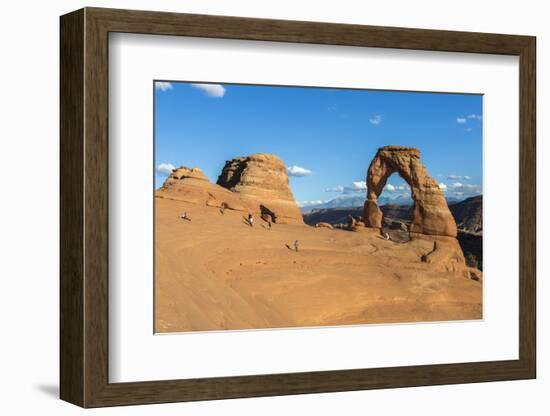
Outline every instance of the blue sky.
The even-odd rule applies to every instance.
[[[299,205],[305,206],[339,197],[364,195],[366,171],[378,148],[390,144],[418,147],[421,151],[421,159],[448,197],[460,199],[481,193],[482,175],[482,96],[477,95],[340,89],[218,84],[198,84],[156,81],[155,89],[155,185],[161,186],[171,168],[181,166],[200,167],[211,181],[215,182],[226,160],[254,153],[271,153],[280,157],[288,166],[292,190]],[[395,173],[390,178],[383,194],[390,197],[409,193],[404,181]]]

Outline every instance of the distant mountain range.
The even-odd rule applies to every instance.
[[[365,200],[365,195],[359,196],[341,196],[322,203],[300,207],[303,214],[321,209],[344,208],[352,208],[363,207]],[[380,206],[389,205],[412,205],[412,200],[409,195],[397,195],[392,197],[382,196],[378,198],[378,203]],[[447,198],[447,203],[450,205],[462,201],[459,199],[455,198]]]
[[[456,221],[458,229],[472,233],[482,233],[483,228],[482,223],[482,211],[483,199],[482,195],[468,198],[460,202],[452,204],[449,204],[449,208]]]
[[[456,222],[458,229],[465,232],[478,234],[482,233],[483,228],[482,223],[482,204],[483,198],[481,194],[480,196],[471,197],[459,202],[448,200],[449,208]],[[362,216],[362,204],[359,206],[331,206],[319,208],[313,208],[303,213],[305,222],[311,225],[314,225],[319,222],[327,222],[333,224],[342,223],[346,223],[349,215],[356,216]],[[389,219],[410,221],[412,205],[408,204],[401,205],[399,204],[392,203],[388,204],[380,204],[385,217]]]
[[[447,202],[455,220],[457,228],[461,231],[477,234],[483,233],[483,217],[482,213],[483,203],[483,195],[478,195],[463,200],[459,202],[447,200]],[[356,216],[363,216],[363,206],[355,207],[335,209],[328,208],[312,210],[309,214],[304,214],[305,222],[309,224],[313,220],[332,223],[332,218],[341,217],[346,219],[349,214]],[[412,204],[406,204],[402,205],[393,203],[380,206],[385,218],[410,222],[412,215]]]

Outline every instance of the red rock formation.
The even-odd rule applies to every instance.
[[[208,178],[204,174],[200,168],[196,167],[190,169],[186,167],[182,166],[183,167],[177,168],[172,170],[171,174],[170,174],[167,182],[175,181],[183,179],[189,178],[208,181]]]
[[[271,154],[254,154],[246,157],[240,157],[227,161],[218,179],[217,184],[239,195],[242,200],[252,207],[254,212],[264,213],[269,211],[275,223],[304,223],[300,210],[295,201],[289,185],[288,173],[285,165],[281,159]]]
[[[181,167],[173,170],[160,189],[156,191],[157,197],[167,198],[214,207],[230,209],[265,217],[276,223],[294,223],[303,224],[303,218],[290,189],[286,166],[278,157],[267,154],[255,154],[250,156],[237,158],[227,162],[216,184],[210,182],[199,168],[193,168]]]
[[[229,191],[209,181],[200,168],[188,168],[183,166],[173,170],[160,189],[155,192],[156,196],[214,207],[221,207],[222,205],[229,209],[244,211],[248,209],[236,195]]]
[[[414,202],[413,215],[410,230],[413,233],[441,236],[457,237],[456,223],[449,209],[443,193],[440,189],[438,183],[430,176],[420,160],[420,151],[417,149],[399,146],[386,146],[379,149],[368,170],[367,179],[367,200],[364,206],[364,219],[367,227],[378,228],[382,227],[383,214],[378,205],[377,198],[382,191],[390,175],[396,172],[407,182],[411,189],[411,196]]]

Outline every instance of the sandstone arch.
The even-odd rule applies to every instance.
[[[411,189],[411,196],[414,202],[410,232],[431,235],[457,237],[457,229],[455,221],[449,209],[444,196],[437,182],[430,176],[420,160],[420,153],[418,149],[399,146],[386,146],[379,149],[375,157],[370,164],[367,175],[367,199],[364,205],[363,215],[366,227],[381,229],[382,225],[383,214],[378,205],[377,200],[391,174],[397,173],[407,182]]]

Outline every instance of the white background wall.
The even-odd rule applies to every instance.
[[[119,408],[87,411],[88,414],[199,415],[230,414],[249,415],[312,414],[369,414],[448,415],[514,414],[547,415],[550,408],[550,363],[545,354],[549,330],[543,331],[546,309],[544,302],[550,299],[543,275],[549,264],[543,257],[550,229],[541,212],[549,209],[548,192],[542,192],[550,170],[542,166],[550,156],[550,146],[544,142],[543,118],[547,117],[544,104],[550,100],[550,66],[545,64],[550,54],[550,30],[546,2],[532,0],[514,1],[479,1],[463,0],[459,2],[398,0],[383,2],[341,0],[337,1],[305,1],[289,0],[265,1],[167,0],[82,1],[54,0],[46,2],[20,0],[1,4],[0,22],[2,59],[0,65],[0,160],[2,195],[0,206],[0,320],[2,329],[0,347],[0,409],[3,414],[77,414],[83,410],[57,400],[58,380],[58,125],[59,52],[58,16],[84,6],[95,6],[288,19],[536,35],[538,43],[538,199],[538,298],[539,360],[537,380],[299,396]]]

